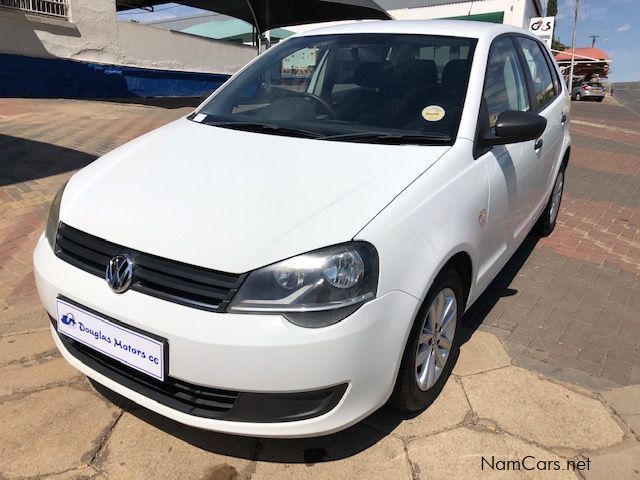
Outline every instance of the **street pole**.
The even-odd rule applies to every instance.
[[[575,0],[576,2],[575,6],[574,21],[572,37],[572,51],[570,67],[569,82],[569,90],[571,93],[573,86],[573,75],[574,71],[575,51],[576,36],[578,16],[578,12],[579,0]]]

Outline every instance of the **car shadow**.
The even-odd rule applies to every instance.
[[[148,410],[95,382],[91,382],[96,391],[120,408],[148,424],[203,450],[218,454],[252,460],[282,463],[303,463],[307,465],[343,459],[357,454],[373,446],[390,434],[404,421],[418,416],[423,412],[411,413],[404,413],[387,406],[382,407],[366,419],[344,431],[321,437],[297,439],[259,439],[212,432],[184,425]],[[500,298],[517,294],[509,286],[537,244],[538,238],[528,237],[483,294],[465,315],[461,342],[467,342],[476,329],[481,325],[483,320]]]
[[[208,452],[250,460],[284,463],[303,463],[308,465],[351,457],[373,446],[390,433],[406,416],[399,416],[396,422],[387,423],[385,428],[376,428],[362,422],[340,432],[320,437],[296,439],[274,439],[247,437],[213,432],[181,424],[138,405],[94,381],[90,380],[94,390],[121,409],[148,424],[170,435]]]
[[[7,135],[0,134],[0,150],[1,154],[0,169],[0,187],[55,175],[79,169],[94,161],[97,157],[80,151],[51,144]]]
[[[526,238],[510,259],[487,288],[465,314],[463,318],[463,327],[461,341],[461,345],[470,339],[473,334],[482,324],[484,320],[499,300],[504,297],[517,295],[518,291],[509,287],[531,254],[538,242],[540,238],[530,234]]]

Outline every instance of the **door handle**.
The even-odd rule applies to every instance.
[[[564,123],[565,124],[567,120],[567,116],[566,113],[563,112],[561,118],[561,123],[564,127]]]
[[[543,140],[544,139],[540,138],[538,139],[537,139],[534,145],[534,149],[537,151],[541,149],[543,145]]]

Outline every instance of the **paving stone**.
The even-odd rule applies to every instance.
[[[636,414],[628,414],[623,416],[623,420],[627,425],[634,433],[638,437],[640,437],[640,415]]]
[[[511,357],[512,361],[518,356],[523,356],[527,348],[527,347],[518,343],[515,343],[507,339],[502,340],[503,345],[509,356]]]
[[[380,436],[369,428],[358,425],[332,436],[312,439],[288,440],[263,440],[257,459],[259,459],[251,480],[292,479],[320,480],[331,479],[412,480],[410,465],[407,461],[403,443],[400,439],[390,436]]]
[[[82,378],[82,374],[78,371],[70,366],[63,358],[58,357],[39,361],[29,364],[14,364],[0,368],[0,397],[7,395],[25,392],[44,387],[44,386],[58,384]]]
[[[49,331],[49,320],[47,315],[42,306],[37,303],[37,299],[34,299],[29,308],[12,308],[0,314],[0,335],[4,335],[38,330],[42,331],[44,330]]]
[[[629,427],[638,435],[640,435],[640,385],[635,385],[614,389],[601,393],[605,399]]]
[[[90,467],[83,465],[68,471],[61,473],[43,476],[42,479],[47,480],[99,480],[98,473],[97,471]]]
[[[0,404],[0,456],[3,460],[0,464],[0,478],[27,477],[62,472],[86,465],[97,449],[101,438],[108,430],[119,414],[118,409],[90,392],[70,387],[58,387],[7,400]]]
[[[610,357],[607,357],[602,370],[603,375],[622,385],[624,385],[628,383],[633,365],[631,363]]]
[[[534,367],[532,370],[537,371],[544,374],[551,375],[562,382],[579,386],[587,389],[591,391],[597,391],[619,387],[619,384],[604,377],[598,376],[599,368],[587,362],[583,362],[574,358],[564,357],[552,354],[546,361],[547,370],[541,370]],[[518,360],[513,362],[518,366],[527,367]]]
[[[603,365],[606,358],[606,348],[602,346],[592,343],[585,343],[579,348],[577,357],[578,359],[598,365]]]
[[[489,333],[493,335],[499,339],[502,340],[509,336],[510,330],[493,326],[484,323],[478,327],[478,330],[483,331]]]
[[[622,440],[623,432],[600,402],[517,367],[509,367],[462,378],[463,386],[473,410],[478,417],[493,420],[503,429],[513,434],[552,448],[587,449],[592,450],[612,445]]]
[[[443,430],[452,428],[462,423],[471,416],[471,411],[463,390],[456,378],[450,377],[442,391],[433,404],[417,416],[413,416],[388,407],[384,407],[365,420],[364,423],[380,430],[405,438],[409,438],[429,435]]]
[[[50,331],[44,330],[45,331],[33,332],[28,334],[0,337],[0,365],[12,362],[16,362],[44,354],[55,353],[56,349]]]
[[[535,468],[537,461],[557,462],[563,468],[567,462],[557,455],[503,432],[493,432],[486,429],[460,427],[455,429],[410,442],[408,446],[408,454],[414,470],[418,472],[419,478],[444,478],[452,480],[517,478],[522,479],[576,479],[575,473],[569,471],[539,470]],[[507,464],[508,462],[520,462],[520,468],[516,469],[516,463]],[[508,464],[512,468],[507,471]],[[524,467],[533,469],[527,471]]]
[[[97,457],[95,467],[110,480],[125,480],[151,478],[155,480],[168,479],[233,479],[245,477],[256,449],[256,440],[251,438],[230,436],[188,427],[158,416],[148,411],[143,411],[142,419],[128,413],[123,414],[111,433],[103,449]]]
[[[604,479],[627,480],[640,480],[640,444],[636,442],[630,445],[626,445],[622,448],[591,456],[590,470],[582,472],[582,474],[586,480],[599,480]]]
[[[494,335],[481,331],[475,331],[469,340],[462,345],[460,349],[460,354],[453,371],[454,375],[464,376],[473,374],[510,365],[511,359],[500,342]]]

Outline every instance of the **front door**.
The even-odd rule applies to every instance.
[[[537,173],[539,165],[533,140],[532,141],[495,146],[476,160],[484,164],[489,186],[489,199],[485,228],[480,255],[480,262],[478,274],[478,287],[484,288],[503,266],[528,233],[529,214],[536,200],[539,177]],[[531,107],[524,73],[512,36],[497,38],[492,45],[489,55],[481,110],[479,118],[482,128],[490,131],[494,128],[499,115],[506,110],[530,111]]]

